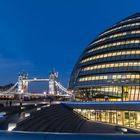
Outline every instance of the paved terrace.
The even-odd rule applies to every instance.
[[[49,107],[43,108],[41,110],[34,112],[31,113],[31,116],[24,120],[18,123],[17,122],[17,127],[13,130],[18,131],[26,131],[31,132],[29,131],[36,132],[48,132],[71,133],[121,133],[117,130],[116,130],[115,126],[103,123],[101,123],[90,121],[84,118],[80,115],[75,112],[72,111],[72,109],[68,108],[61,104],[54,104]],[[128,133],[136,133],[138,132],[132,131],[128,131]]]
[[[61,104],[53,104],[50,106],[43,108],[41,108],[41,110],[33,112],[31,112],[31,116],[26,119],[18,123],[17,122],[17,127],[13,130],[17,131],[21,131],[44,132],[48,132],[71,133],[122,133],[113,125],[108,125],[110,124],[96,122],[90,121],[85,118],[72,110],[72,108],[66,106],[66,105],[59,103]],[[131,133],[131,134],[135,133],[140,133],[139,131],[128,129],[128,132],[125,133]]]

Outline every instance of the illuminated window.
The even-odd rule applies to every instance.
[[[115,74],[113,75],[104,75],[90,76],[86,76],[81,78],[80,77],[78,81],[80,82],[85,81],[90,81],[93,80],[91,81],[98,80],[112,79],[140,79],[140,75],[136,74],[137,75],[131,74],[123,74],[121,75]]]
[[[123,41],[114,43],[111,43],[104,45],[91,49],[88,51],[86,52],[89,53],[90,53],[94,51],[99,50],[110,47],[122,45],[132,44],[136,43],[134,44],[139,44],[140,42],[140,40],[131,40],[127,41]]]
[[[84,68],[83,67],[81,71],[85,71],[94,70],[108,68],[122,67],[129,67],[130,66],[131,67],[136,66],[140,66],[140,62],[119,62],[121,63],[117,63],[103,64],[99,65],[89,66]]]
[[[113,31],[114,31],[127,27],[131,27],[140,25],[140,23],[138,21],[137,23],[133,23],[124,25],[117,27],[111,29],[105,32],[98,36],[102,36]]]
[[[140,51],[122,51],[124,52],[119,53],[121,52],[108,53],[94,56],[86,58],[81,61],[81,63],[83,63],[94,60],[101,58],[105,58],[109,56],[119,56],[124,55],[128,54],[126,55],[136,54],[140,54]]]

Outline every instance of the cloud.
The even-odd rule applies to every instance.
[[[20,67],[25,67],[33,65],[32,64],[30,61],[26,60],[21,60],[17,59],[16,61],[16,59],[12,59],[0,58],[0,68],[12,68],[17,67],[15,68]]]

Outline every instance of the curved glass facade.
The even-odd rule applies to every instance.
[[[81,55],[72,72],[70,82],[68,87],[74,91],[76,95],[76,99],[82,101],[121,101],[136,101],[140,100],[140,13],[137,13],[115,24],[104,32],[99,35],[95,40],[91,42]]]

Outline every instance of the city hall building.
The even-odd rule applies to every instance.
[[[102,101],[106,100],[113,101],[136,101],[140,100],[140,12],[127,18],[115,24],[110,28],[104,32],[99,35],[95,40],[91,42],[87,48],[84,51],[80,57],[74,68],[71,76],[70,83],[69,87],[77,93],[76,96],[81,101],[95,101],[93,100]]]
[[[74,110],[80,113],[87,118],[92,120],[115,124],[138,129],[140,130],[140,84],[140,13],[138,13],[128,17],[121,21],[113,25],[113,26],[97,36],[97,38],[91,42],[83,52],[79,58],[72,72],[70,81],[69,88],[74,91],[76,101],[81,101],[81,108],[79,104],[73,106]],[[86,102],[91,102],[91,104],[87,109]],[[82,101],[86,105],[82,107]],[[102,102],[107,102],[105,104],[101,106]],[[105,107],[107,103],[110,107]],[[120,101],[120,104],[116,103]]]

